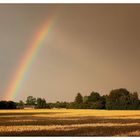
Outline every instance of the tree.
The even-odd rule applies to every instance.
[[[18,104],[17,103],[17,108],[22,109],[24,109],[24,102],[20,100]]]
[[[44,108],[48,108],[48,106],[45,99],[43,98],[44,99],[38,98],[37,99],[37,103],[36,108],[41,108],[39,109]]]
[[[0,109],[8,109],[7,105],[7,101],[0,101]]]
[[[58,100],[55,104],[55,108],[60,108],[60,102]]]
[[[79,92],[75,98],[75,103],[80,104],[84,103],[83,102],[83,98],[81,94]]]
[[[10,109],[16,109],[17,107],[17,103],[16,103],[12,101],[8,101],[7,104],[7,108]]]
[[[93,92],[89,95],[91,96],[88,96],[88,102],[95,102],[100,100],[100,94],[97,92]]]
[[[0,109],[16,109],[17,107],[17,103],[12,101],[0,101]]]
[[[51,104],[51,108],[68,108],[69,104],[66,102],[59,102],[58,100],[55,104],[54,102],[52,106]]]
[[[138,93],[136,92],[132,93],[130,93],[129,98],[128,109],[140,109],[140,103],[138,97]]]
[[[66,108],[68,104],[67,102],[59,102],[59,108]]]
[[[84,96],[83,99],[83,103],[87,103],[88,101],[88,96]]]
[[[68,104],[67,107],[67,108],[72,109],[82,109],[83,108],[83,104],[82,103],[80,104],[81,103],[72,102]]]
[[[36,98],[35,98],[32,96],[28,96],[26,102],[27,105],[36,105]]]
[[[102,109],[103,107],[102,103],[100,102],[102,101],[95,101],[97,102],[93,102],[91,105],[91,108],[94,109]]]
[[[128,94],[129,96],[129,91],[125,90],[127,89],[119,88],[121,89],[116,89],[112,90],[107,98],[106,108],[109,109],[126,109]]]
[[[91,92],[91,93],[88,97],[86,102],[86,106],[91,109],[102,109],[103,107],[101,106],[103,106],[101,101],[101,97],[99,93],[97,92]]]
[[[120,89],[116,89],[112,90],[107,98],[106,103],[106,108],[109,109],[117,109],[115,110],[122,109],[120,110],[124,109],[122,110],[127,109],[139,109],[140,104],[139,102],[138,95],[135,91],[135,93],[130,93],[127,89],[121,88]]]
[[[102,108],[100,109],[106,109],[106,100],[108,96],[107,95],[103,95],[102,97],[101,95],[100,101],[102,105]]]

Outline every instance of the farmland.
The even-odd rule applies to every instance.
[[[0,110],[0,136],[140,136],[140,111],[138,111],[132,110],[134,111],[126,110],[128,111],[120,110],[113,111],[103,110],[92,110],[86,109],[88,110],[80,109],[34,109],[32,110]]]

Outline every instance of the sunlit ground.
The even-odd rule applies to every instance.
[[[92,110],[60,109],[43,109],[38,110],[34,109],[36,110],[0,110],[0,135],[5,136],[27,136],[25,135],[34,136],[87,136],[140,136],[140,111],[118,111],[96,110]]]

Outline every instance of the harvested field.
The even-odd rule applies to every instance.
[[[122,111],[116,110],[118,111],[97,110],[67,109],[41,109],[39,110],[36,109],[32,110],[1,110],[0,113],[0,135],[3,136],[140,136],[140,111]]]

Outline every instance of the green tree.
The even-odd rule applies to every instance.
[[[44,99],[40,98],[37,98],[37,101],[36,108],[41,108],[39,109],[44,108],[48,108],[48,106],[45,99],[43,98]]]
[[[84,96],[83,99],[83,103],[87,103],[88,101],[88,96]]]
[[[95,102],[100,100],[100,94],[97,92],[93,92],[89,95],[91,96],[88,96],[88,102]]]
[[[24,102],[20,100],[17,106],[17,108],[22,109],[24,109]]]
[[[128,105],[128,109],[140,109],[140,102],[138,97],[138,93],[136,92],[132,93],[130,93]]]
[[[107,95],[103,95],[102,97],[101,95],[100,101],[102,105],[102,108],[100,109],[106,109],[106,103]]]
[[[86,103],[88,104],[88,108],[93,109],[102,109],[102,105],[103,106],[101,101],[101,97],[99,93],[97,92],[91,92],[91,94],[89,95]]]
[[[75,98],[75,103],[78,104],[82,104],[83,102],[83,98],[81,94],[79,92]]]
[[[27,105],[36,105],[36,98],[35,98],[32,96],[28,96],[26,102]]]
[[[128,94],[129,96],[129,91],[125,90],[127,89],[119,88],[121,89],[116,89],[112,90],[107,98],[106,107],[108,109],[126,109],[126,105],[127,103],[126,102]]]
[[[120,89],[116,89],[112,90],[107,98],[106,103],[106,108],[109,109],[117,109],[115,110],[122,109],[120,110],[124,109],[122,110],[127,109],[139,109],[140,104],[139,103],[138,95],[135,91],[135,93],[130,93],[127,89],[121,88]]]

